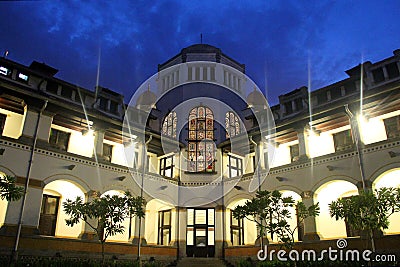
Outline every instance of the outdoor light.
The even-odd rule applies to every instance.
[[[240,186],[236,185],[234,187],[235,189],[240,191],[244,189]]]
[[[118,178],[119,181],[124,181],[126,177],[127,176],[121,176],[119,177]]]
[[[5,151],[5,148],[1,148],[0,151],[0,155],[3,155]]]
[[[164,190],[169,186],[165,185],[163,186],[162,186],[158,189],[163,190]]]
[[[68,170],[72,170],[77,166],[75,165],[70,165],[68,166],[67,167]]]
[[[287,181],[288,179],[284,177],[277,176],[276,179],[280,182]]]
[[[336,168],[334,166],[328,165],[326,166],[329,171],[332,171]]]
[[[391,158],[397,157],[398,155],[399,154],[393,151],[389,151],[388,153]]]
[[[86,129],[82,130],[82,135],[85,136],[89,136],[93,135],[94,131],[91,129],[87,130],[89,129]]]

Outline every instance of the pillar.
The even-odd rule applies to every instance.
[[[316,224],[316,218],[314,217],[309,217],[304,220],[304,233],[303,242],[320,240],[320,237],[317,231]],[[314,205],[314,201],[313,196],[314,196],[314,192],[310,191],[305,191],[301,193],[302,200],[306,207],[308,207],[312,205]]]
[[[187,208],[181,207],[180,206],[179,211],[177,218],[176,227],[177,227],[176,232],[176,240],[173,244],[178,246],[179,252],[178,250],[179,258],[186,257],[186,238],[187,218]]]
[[[145,217],[143,218],[136,217],[134,218],[135,222],[134,233],[132,240],[132,244],[134,245],[138,245],[140,239],[140,244],[142,245],[146,245],[147,243],[146,239],[145,238]]]
[[[22,229],[21,233],[24,235],[32,235],[39,234],[39,230],[38,230],[40,215],[42,200],[43,188],[30,185],[28,188],[26,198],[24,212],[22,216]],[[17,201],[9,201],[5,217],[4,224],[0,229],[0,233],[7,235],[9,234],[16,235],[20,212],[22,207],[22,198]]]
[[[296,130],[299,143],[299,160],[305,160],[309,158],[307,145],[306,131],[304,127],[301,128]]]
[[[225,206],[220,205],[215,208],[215,224],[214,228],[215,240],[215,257],[220,258],[223,256],[223,249],[227,247],[228,245],[226,241],[227,238],[226,235],[224,237],[224,233],[226,225],[226,221],[224,217],[225,216],[224,207]]]
[[[24,123],[22,131],[22,138],[26,139],[33,138],[36,128],[38,118],[40,111],[38,108],[28,106]],[[48,142],[49,139],[51,126],[54,114],[46,112],[43,112],[40,118],[37,136],[38,140],[42,140]]]
[[[95,152],[97,156],[97,157],[101,158],[103,155],[103,143],[105,132],[104,130],[97,130],[95,131],[95,135],[94,142]]]

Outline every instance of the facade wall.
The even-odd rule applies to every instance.
[[[224,248],[228,257],[232,251],[230,211],[236,206],[253,197],[256,189],[279,190],[307,204],[320,203],[321,215],[315,219],[306,219],[303,242],[317,239],[326,240],[347,237],[345,222],[330,219],[327,205],[333,200],[355,194],[362,189],[361,182],[363,177],[369,187],[399,186],[400,128],[390,133],[388,129],[388,119],[396,119],[400,114],[400,107],[398,103],[400,77],[385,77],[384,81],[376,82],[372,75],[367,75],[364,110],[365,118],[350,119],[344,107],[348,104],[353,114],[360,110],[357,89],[349,86],[357,79],[352,73],[348,80],[342,81],[338,98],[334,99],[337,84],[320,89],[313,93],[315,115],[308,114],[305,102],[297,101],[304,92],[298,89],[282,97],[279,107],[272,107],[276,112],[276,133],[271,136],[261,136],[248,120],[243,125],[250,137],[258,141],[244,155],[237,155],[230,151],[229,139],[223,140],[216,146],[215,171],[209,174],[185,172],[188,151],[185,143],[179,142],[179,151],[165,154],[160,146],[160,131],[164,114],[144,136],[153,138],[147,146],[133,132],[130,137],[121,132],[124,103],[120,103],[116,112],[111,112],[111,101],[117,101],[115,97],[106,98],[108,89],[99,89],[99,93],[104,99],[95,99],[93,93],[87,90],[72,93],[67,101],[62,91],[72,86],[65,82],[50,90],[52,77],[44,77],[50,81],[40,86],[32,73],[32,79],[22,86],[8,76],[1,79],[13,84],[1,89],[28,104],[14,104],[0,106],[0,113],[7,115],[0,141],[0,148],[4,149],[0,159],[0,173],[15,175],[19,184],[24,185],[29,172],[29,187],[22,223],[23,228],[31,229],[30,234],[39,234],[44,195],[59,196],[60,200],[53,243],[66,237],[77,240],[90,230],[83,224],[70,228],[63,224],[66,217],[62,210],[62,203],[68,198],[79,196],[88,201],[96,193],[131,191],[133,195],[143,195],[147,201],[146,215],[140,228],[138,219],[123,224],[132,231],[109,239],[115,243],[133,243],[140,237],[145,239],[144,249],[150,255],[159,254],[186,256],[187,209],[178,205],[174,200],[179,191],[169,191],[160,184],[179,185],[186,187],[202,186],[222,176],[224,185],[237,184],[218,199],[210,199],[209,203],[200,207],[214,209],[215,256],[222,257]],[[185,84],[204,82],[231,89],[244,98],[250,98],[244,87],[245,75],[237,69],[223,67],[212,61],[182,65],[162,73],[157,88],[163,93]],[[0,203],[0,232],[9,239],[18,223],[21,201],[7,203],[3,199]],[[159,212],[171,209],[170,242],[159,247]],[[243,246],[253,245],[257,242],[255,224],[245,220]],[[159,176],[162,158],[173,156],[172,176],[168,177]],[[142,180],[159,187],[158,196],[151,196],[141,191],[138,181]],[[231,175],[230,157],[242,161],[241,175]],[[397,214],[391,218],[391,227],[385,231],[385,235],[400,234]],[[338,134],[346,131],[353,133],[351,137],[338,149]],[[65,149],[61,147],[62,134],[54,138],[56,131],[69,134]],[[3,59],[0,63],[11,69],[22,67],[16,63]],[[86,118],[79,96],[85,94],[85,108],[89,108]],[[365,69],[386,68],[382,62],[375,66],[371,65]],[[361,131],[361,140],[357,143],[353,134]],[[386,60],[399,62],[398,54]],[[255,250],[244,246],[240,251]],[[387,101],[380,109],[380,101]],[[137,124],[144,118],[135,118]],[[37,142],[32,150],[35,137]],[[163,107],[156,106],[165,113]],[[261,159],[258,163],[253,158]],[[260,177],[262,184],[257,184]]]

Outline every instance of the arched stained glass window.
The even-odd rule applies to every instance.
[[[212,111],[208,107],[200,106],[194,108],[190,111],[188,120],[189,124],[188,143],[188,171],[193,172],[214,172],[214,161],[215,155],[214,140],[214,117]]]
[[[225,128],[226,126],[226,137],[229,138],[233,137],[238,134],[240,134],[240,125],[238,117],[232,112],[230,111],[226,113],[225,124],[226,122]]]
[[[176,138],[176,134],[177,118],[176,113],[175,111],[171,111],[165,118],[162,127],[162,134],[168,136],[173,137],[171,138]]]

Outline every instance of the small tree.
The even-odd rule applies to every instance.
[[[244,206],[237,206],[233,211],[233,216],[238,219],[245,218],[256,223],[259,232],[258,237],[262,239],[266,233],[276,234],[279,240],[284,243],[284,247],[292,248],[294,244],[294,235],[296,230],[303,222],[305,218],[312,216],[317,216],[319,213],[319,208],[318,203],[307,208],[302,202],[297,203],[297,205],[292,197],[283,197],[279,191],[276,190],[271,192],[267,191],[261,191],[257,192],[255,197],[251,201],[247,201]],[[296,226],[292,229],[288,221],[292,215],[289,209],[294,207],[297,206],[298,214],[298,220]]]
[[[83,221],[89,225],[95,232],[101,244],[102,250],[102,257],[103,265],[105,260],[104,253],[104,246],[108,237],[124,232],[124,227],[122,224],[125,219],[131,217],[129,216],[143,218],[145,214],[145,200],[141,197],[133,197],[129,192],[125,192],[125,196],[112,195],[114,196],[107,195],[97,198],[90,202],[84,203],[80,197],[73,201],[68,199],[67,201],[63,203],[64,211],[71,217],[65,220],[68,226],[73,226],[81,221]],[[97,219],[97,225],[93,225],[90,219]]]
[[[0,197],[2,200],[5,199],[8,201],[15,201],[19,199],[23,196],[24,191],[24,187],[16,186],[16,181],[15,177],[8,175],[0,175]]]
[[[400,211],[400,188],[383,188],[373,191],[363,191],[356,195],[346,198],[339,199],[332,202],[329,206],[331,217],[335,217],[336,220],[345,219],[350,226],[363,232],[367,235],[367,240],[370,240],[372,251],[375,251],[374,234],[372,233],[376,230],[380,230],[387,229],[389,225],[389,217],[394,213]]]

